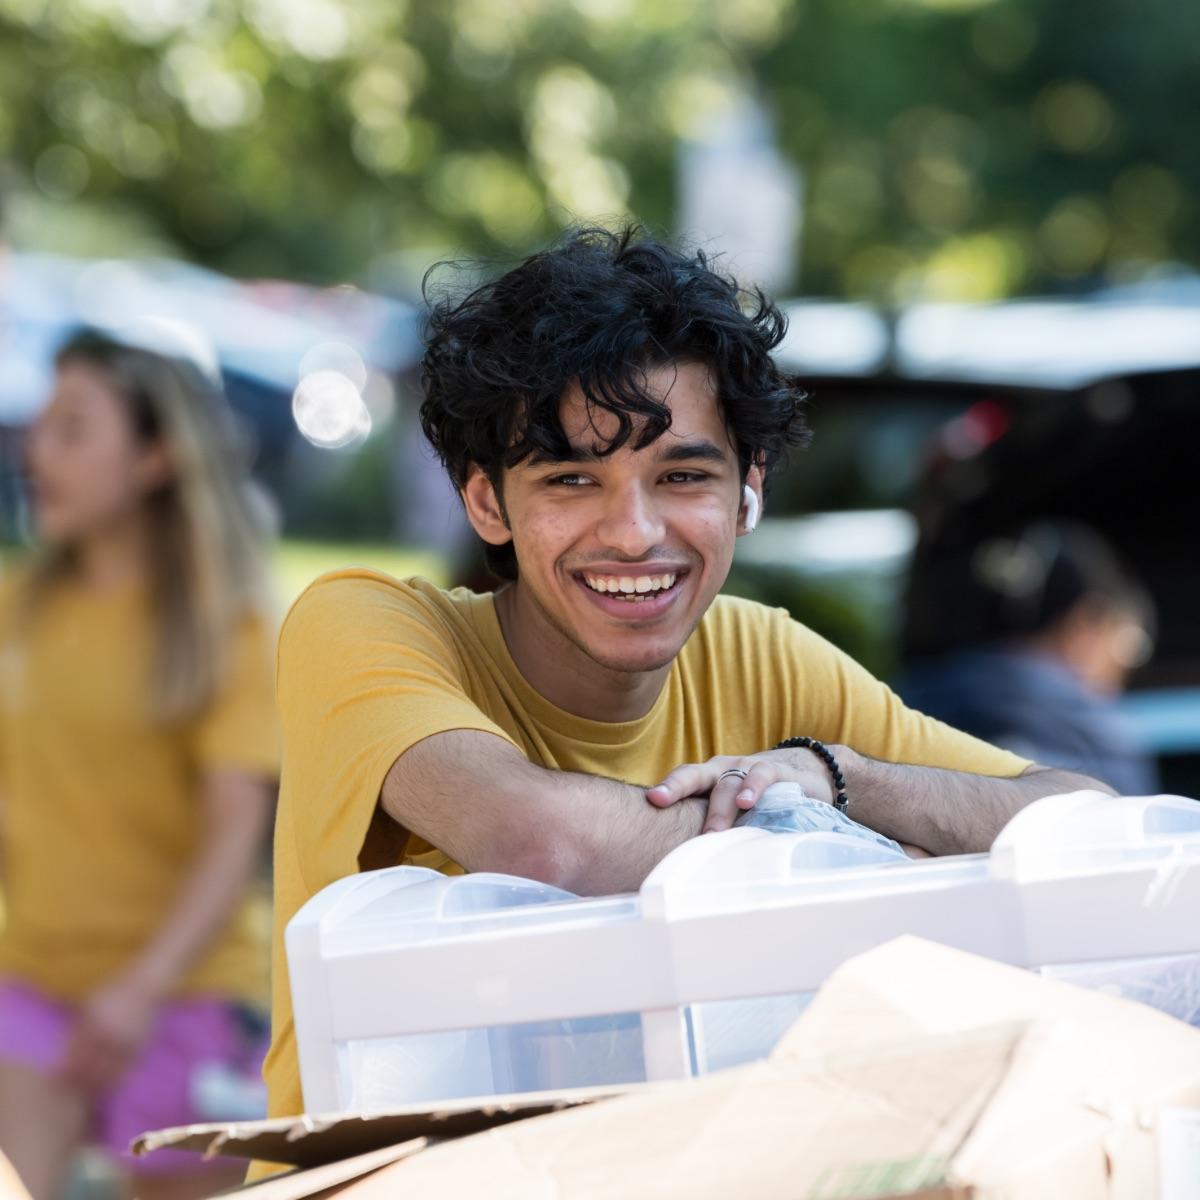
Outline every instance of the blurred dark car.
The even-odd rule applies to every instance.
[[[971,555],[980,542],[1043,516],[1079,519],[1103,533],[1151,593],[1159,614],[1155,652],[1134,677],[1123,703],[1146,749],[1158,757],[1165,791],[1200,797],[1200,564],[1192,530],[1200,503],[1200,298],[1190,284],[1165,302],[1142,295],[915,311],[896,325],[885,355],[868,370],[818,373],[793,358],[812,394],[813,449],[796,459],[767,505],[768,514],[847,508],[852,512],[776,519],[775,542],[755,549],[778,559],[789,554],[811,582],[814,573],[801,560],[822,522],[841,521],[842,538],[830,551],[841,554],[848,570],[825,575],[847,594],[868,594],[887,648],[877,649],[875,665],[889,673],[914,660],[971,646],[981,637],[980,613],[967,598]]]

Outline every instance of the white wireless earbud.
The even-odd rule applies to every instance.
[[[757,494],[747,483],[744,488],[743,495],[746,511],[744,522],[746,532],[752,532],[756,527],[759,519],[760,503]]]

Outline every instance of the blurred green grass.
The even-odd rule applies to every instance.
[[[365,566],[401,578],[419,575],[442,587],[448,583],[449,575],[445,562],[435,553],[390,544],[327,542],[284,540],[277,545],[273,554],[272,562],[277,593],[282,604],[288,605],[313,581],[326,572],[350,566]]]

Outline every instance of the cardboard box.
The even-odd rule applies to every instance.
[[[1023,971],[907,937],[851,960],[835,973],[769,1060],[703,1078],[636,1090],[617,1098],[586,1097],[563,1112],[504,1104],[503,1123],[458,1139],[435,1138],[432,1116],[396,1130],[421,1136],[335,1165],[274,1180],[248,1191],[266,1200],[338,1195],[343,1200],[466,1196],[514,1200],[618,1200],[682,1196],[695,1200],[721,1200],[736,1195],[824,1200],[879,1197],[939,1200],[1196,1200],[1200,1195],[1200,1125],[1172,1110],[1200,1107],[1200,1032],[1142,1006],[1040,979]],[[151,1138],[154,1144],[196,1144],[170,1133]],[[488,1117],[457,1113],[464,1129]],[[353,1127],[353,1117],[328,1128]],[[302,1118],[283,1137],[304,1129]],[[220,1151],[239,1152],[227,1139]]]
[[[446,1101],[435,1109],[413,1106],[362,1114],[331,1114],[177,1127],[141,1135],[131,1144],[134,1155],[143,1156],[165,1147],[195,1150],[208,1159],[217,1155],[261,1160],[304,1168],[325,1165],[402,1144],[411,1146],[458,1138],[516,1121],[544,1115],[625,1093],[628,1089],[590,1088],[552,1093]]]

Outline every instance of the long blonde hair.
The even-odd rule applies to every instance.
[[[153,718],[164,723],[190,718],[208,706],[227,675],[234,628],[251,613],[267,618],[273,614],[264,555],[271,525],[269,504],[250,479],[244,451],[223,393],[194,364],[121,343],[101,333],[86,329],[72,336],[56,355],[56,365],[79,364],[99,369],[128,408],[135,436],[143,441],[162,440],[174,469],[168,482],[145,499],[150,528],[149,583],[156,613],[155,648],[150,693]],[[43,547],[36,556],[26,592],[27,612],[36,613],[39,599],[74,565],[71,546]]]

